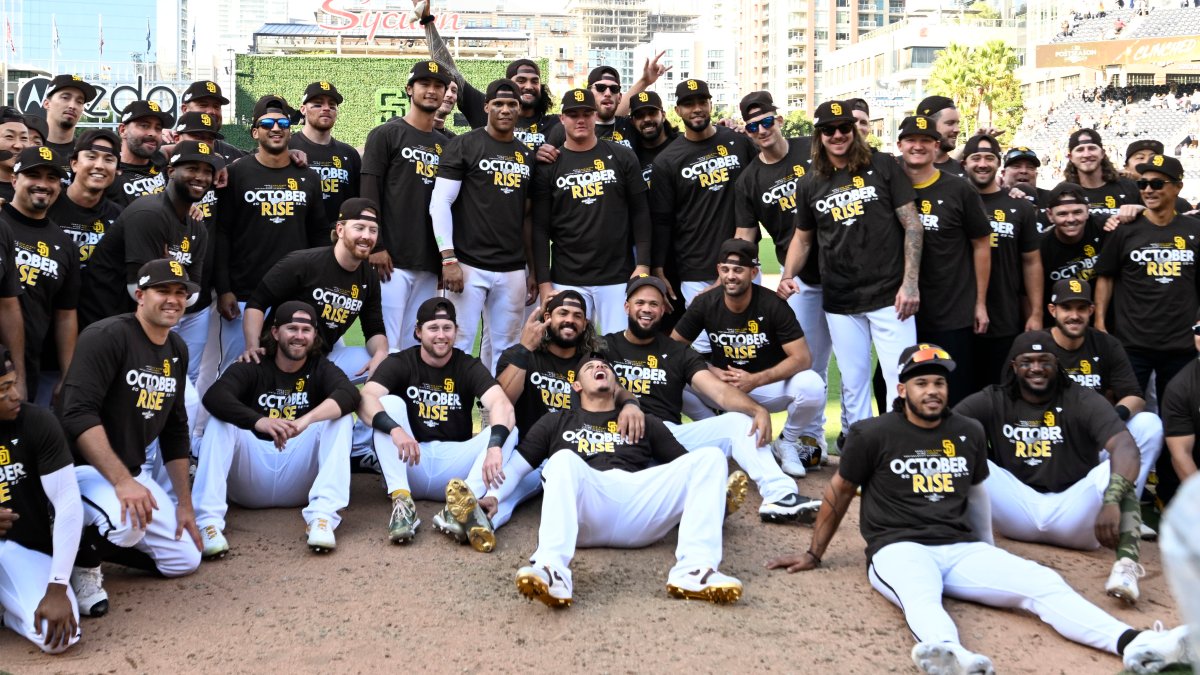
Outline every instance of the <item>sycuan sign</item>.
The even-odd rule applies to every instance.
[[[336,23],[324,22],[317,23],[320,28],[334,32],[353,32],[358,35],[365,30],[368,41],[372,40],[380,33],[393,33],[402,31],[423,33],[423,28],[410,11],[386,10],[371,9],[369,0],[357,6],[342,5],[338,0],[324,0],[320,7],[321,11],[337,18]],[[462,27],[457,13],[446,13],[441,15],[436,15],[434,22],[441,34],[452,34]]]

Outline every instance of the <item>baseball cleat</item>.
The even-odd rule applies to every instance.
[[[1139,598],[1138,579],[1145,576],[1145,569],[1137,562],[1127,558],[1121,558],[1115,561],[1105,587],[1106,593],[1111,596],[1121,599],[1129,605],[1135,604]]]
[[[336,542],[332,528],[330,527],[329,520],[325,518],[315,518],[307,526],[306,531],[308,535],[307,540],[307,544],[314,553],[326,553],[332,551],[336,548]]]
[[[435,530],[453,538],[457,543],[462,544],[468,543],[468,538],[465,530],[462,525],[456,521],[447,506],[432,517],[432,525]]]
[[[572,590],[570,581],[548,566],[540,567],[526,566],[519,569],[516,576],[516,585],[519,592],[530,600],[537,600],[552,608],[566,608],[572,604]]]
[[[729,475],[727,482],[726,503],[725,517],[727,517],[739,510],[745,501],[748,491],[748,486],[749,480],[747,474],[741,470],[736,470]]]
[[[203,546],[202,553],[202,559],[213,559],[224,558],[229,551],[229,545],[227,540],[219,529],[214,525],[205,525],[200,528],[201,537]]]
[[[720,573],[713,569],[697,569],[669,580],[666,588],[670,595],[677,598],[703,600],[718,604],[730,604],[738,601],[742,595],[743,587],[740,581],[730,576]]]
[[[1123,663],[1126,669],[1138,674],[1159,672],[1171,665],[1187,663],[1195,657],[1190,652],[1188,641],[1188,626],[1184,624],[1169,631],[1165,630],[1160,622],[1156,622],[1152,630],[1142,631],[1127,645],[1123,653]]]
[[[402,491],[404,493],[393,498],[393,507],[389,522],[389,538],[392,543],[398,544],[412,540],[421,522],[417,514],[414,504],[408,491]]]
[[[824,440],[810,436],[800,436],[797,442],[799,447],[798,456],[801,463],[805,466],[807,470],[820,470],[823,458],[826,454]]]
[[[764,522],[781,523],[797,521],[807,524],[813,523],[821,505],[820,500],[810,499],[797,493],[793,493],[780,500],[770,503],[763,503],[759,510],[760,519]]]
[[[445,488],[446,508],[466,533],[469,542],[474,549],[481,552],[491,552],[495,547],[495,532],[490,520],[480,506],[470,487],[462,479],[451,479]]]
[[[807,472],[799,456],[799,441],[788,441],[781,437],[772,442],[772,451],[778,461],[783,472],[789,476],[798,478],[806,476]]]
[[[1143,522],[1140,526],[1140,536],[1143,541],[1156,541],[1158,538],[1158,532]]]
[[[97,617],[105,615],[109,608],[108,596],[103,586],[103,576],[100,567],[91,568],[75,566],[72,571],[70,581],[71,586],[75,593],[80,614],[84,616]]]
[[[991,660],[987,657],[970,651],[958,644],[949,642],[921,642],[914,646],[911,655],[913,662],[921,672],[930,675],[994,675],[995,671]]]

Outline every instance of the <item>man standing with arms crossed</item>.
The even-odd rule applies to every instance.
[[[339,114],[339,109],[344,100],[333,84],[325,81],[312,83],[306,88],[300,109],[304,122],[299,133],[292,134],[288,144],[290,149],[302,151],[305,155],[308,166],[318,174],[326,216],[331,217],[338,213],[344,200],[359,197],[362,159],[356,149],[334,138],[331,133]]]

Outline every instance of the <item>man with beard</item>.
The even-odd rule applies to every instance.
[[[1141,512],[1135,485],[1139,471],[1139,449],[1113,406],[1101,394],[1078,384],[1063,371],[1049,332],[1035,331],[1022,334],[1014,341],[1001,384],[991,385],[965,399],[954,412],[981,422],[989,441],[989,495],[994,525],[999,533],[1011,539],[1051,544],[1090,551],[1103,546],[1116,550],[1116,560],[1106,584],[1106,593],[1133,605],[1139,597],[1137,578],[1143,575],[1139,560]],[[1100,461],[1102,450],[1108,453],[1108,461]]]
[[[1019,332],[1042,329],[1043,281],[1036,207],[1026,199],[1013,197],[998,184],[1000,145],[993,137],[978,134],[969,139],[964,150],[966,177],[982,198],[985,216],[991,226],[991,270],[987,290],[987,310],[988,324],[986,333],[974,335],[972,349],[974,371],[971,375],[973,392],[999,381],[1012,340]]]
[[[483,360],[493,365],[503,352],[518,340],[525,306],[534,303],[537,287],[531,264],[529,197],[533,166],[533,151],[513,137],[519,109],[521,87],[510,80],[497,80],[488,85],[486,96],[487,126],[449,140],[442,155],[429,209],[436,243],[442,258],[442,284],[465,323],[457,333],[460,350],[472,350],[482,317],[491,354]]]
[[[165,157],[158,151],[162,143],[162,130],[175,124],[173,116],[161,110],[156,102],[138,100],[132,102],[123,110],[118,132],[123,140],[117,178],[107,191],[107,196],[123,207],[127,206],[139,197],[161,193],[166,187]]]
[[[865,140],[869,139],[872,131],[869,105],[863,98],[852,98],[847,101],[851,108],[852,115],[855,119],[855,124],[861,137]]]
[[[633,276],[650,274],[651,227],[646,187],[634,152],[611,140],[599,140],[595,132],[597,104],[591,90],[574,89],[564,93],[560,125],[568,135],[556,163],[538,168],[532,185],[534,266],[541,297],[548,298],[565,288],[580,292],[587,304],[586,312],[601,329],[612,329],[624,324],[623,299],[624,284]]]
[[[605,335],[604,356],[610,361],[623,388],[635,395],[648,412],[662,420],[678,442],[690,451],[700,447],[717,446],[736,461],[756,484],[763,498],[759,514],[763,522],[811,521],[820,503],[797,494],[795,482],[781,471],[770,451],[771,427],[769,412],[739,388],[725,382],[710,370],[698,353],[663,334],[658,328],[667,307],[665,284],[656,276],[640,276],[628,281],[626,293],[627,329]],[[686,385],[727,413],[682,424],[683,394]]]
[[[920,288],[922,308],[916,315],[917,339],[943,345],[960,359],[970,361],[973,353],[973,336],[984,334],[990,325],[987,303],[991,258],[989,236],[992,232],[985,217],[980,197],[967,181],[934,166],[941,138],[932,117],[910,116],[901,121],[899,136],[900,164],[913,185],[924,233]],[[974,390],[969,374],[965,370],[948,374],[949,405],[953,406]]]
[[[642,168],[643,179],[650,187],[654,160],[680,133],[667,121],[661,99],[656,92],[638,92],[630,104],[630,117],[634,131],[634,148]]]
[[[85,105],[97,96],[97,89],[77,75],[63,74],[54,77],[48,87],[42,104],[47,113],[48,133],[44,145],[51,148],[58,157],[70,157],[73,152],[76,126],[84,114]]]
[[[12,256],[21,284],[20,308],[24,318],[25,369],[29,400],[36,400],[40,388],[58,393],[62,384],[57,377],[47,382],[40,382],[43,347],[48,337],[53,336],[58,364],[64,372],[71,362],[78,332],[76,308],[79,298],[79,268],[75,247],[70,239],[47,215],[50,207],[59,196],[66,173],[64,163],[47,147],[30,147],[20,152],[15,168],[13,201],[0,208],[0,226],[11,229],[13,246],[4,252]]]
[[[452,130],[448,128],[446,123],[452,114],[458,99],[458,86],[456,82],[450,81],[446,86],[445,93],[442,103],[434,115],[434,129],[447,139],[453,138],[456,134]]]
[[[1093,216],[1089,213],[1087,196],[1081,187],[1064,181],[1048,192],[1043,200],[1046,207],[1045,214],[1052,228],[1041,236],[1040,254],[1044,276],[1044,297],[1049,297],[1053,286],[1059,281],[1073,279],[1092,281],[1095,276],[1095,266],[1107,236],[1103,228],[1102,216]],[[1043,325],[1052,325],[1054,321],[1047,307],[1043,316]]]
[[[1004,470],[987,460],[987,438],[978,423],[946,408],[947,387],[944,376],[956,366],[948,353],[932,344],[920,344],[905,349],[899,362],[900,382],[892,412],[851,427],[837,472],[826,491],[808,551],[772,559],[766,567],[794,572],[816,569],[858,489],[862,488],[860,527],[867,544],[868,578],[877,591],[900,609],[916,642],[911,658],[920,671],[930,675],[950,673],[985,674],[995,672],[990,658],[964,648],[953,620],[942,605],[943,596],[999,607],[1021,607],[1031,611],[1065,637],[1079,643],[1122,656],[1125,667],[1140,673],[1156,672],[1169,663],[1185,659],[1187,626],[1170,631],[1136,631],[1107,614],[1075,592],[1052,570],[994,546],[990,494],[997,482],[984,480]]]
[[[1041,161],[1036,152],[1025,146],[1017,146],[1010,149],[1004,156],[1001,184],[1005,189],[1010,189],[1020,184],[1026,184],[1035,187],[1037,195],[1025,195],[1034,199],[1035,203],[1044,208],[1049,190],[1036,187],[1038,177],[1038,170],[1041,165]]]
[[[925,98],[916,106],[916,114],[930,118],[935,122],[937,131],[940,136],[937,157],[934,162],[934,167],[943,172],[962,178],[966,173],[963,164],[951,157],[950,153],[955,150],[960,130],[960,115],[953,100],[944,96],[933,95]]]
[[[314,172],[296,165],[288,151],[292,110],[281,96],[265,95],[256,102],[252,115],[252,135],[258,146],[255,153],[236,162],[228,168],[228,184],[216,192],[219,204],[216,243],[215,289],[218,295],[218,311],[222,318],[220,333],[222,346],[221,371],[244,353],[242,314],[246,303],[266,272],[290,252],[328,244],[330,226],[324,210],[319,178]]]
[[[1088,199],[1091,213],[1110,216],[1119,214],[1123,205],[1142,205],[1138,188],[1133,181],[1120,176],[1104,149],[1100,135],[1094,129],[1080,129],[1070,135],[1068,143],[1068,163],[1063,172],[1064,181],[1081,185]]]
[[[78,252],[77,257],[81,272],[85,268],[96,247],[121,213],[122,207],[105,195],[115,179],[121,146],[119,137],[109,129],[88,129],[77,140],[73,154],[70,158],[70,169],[73,180],[51,207],[50,216],[73,240]]]
[[[418,304],[437,294],[441,259],[433,234],[429,205],[445,139],[436,130],[436,117],[444,100],[447,87],[453,84],[444,66],[432,61],[423,61],[415,64],[409,74],[406,90],[411,105],[403,117],[394,117],[371,131],[366,140],[362,181],[363,196],[379,204],[379,241],[369,260],[381,279],[382,305],[390,349],[406,349],[416,344],[412,329]]]
[[[313,306],[301,301],[287,301],[277,308],[262,359],[255,363],[236,363],[223,373],[204,396],[204,405],[211,415],[203,438],[195,480],[196,523],[201,532],[204,558],[224,557],[230,547],[223,533],[229,500],[247,508],[292,507],[305,504],[302,515],[306,524],[307,544],[316,554],[332,551],[336,546],[334,531],[340,522],[339,511],[349,504],[352,413],[357,407],[360,395],[344,374],[321,354],[321,341],[316,325],[318,316]]]
[[[288,147],[304,152],[309,167],[319,175],[324,202],[324,210],[328,216],[338,213],[344,201],[358,196],[362,161],[357,149],[332,137],[332,130],[338,118],[339,108],[345,99],[332,83],[322,81],[312,83],[306,88],[300,111],[304,122],[299,134],[292,134]]]
[[[435,297],[424,301],[418,310],[415,330],[419,345],[389,356],[362,390],[359,418],[375,429],[374,446],[393,506],[389,524],[389,538],[394,544],[413,540],[420,522],[412,499],[445,499],[446,507],[433,518],[434,527],[481,552],[490,552],[495,546],[494,528],[506,523],[512,507],[490,521],[475,497],[490,488],[498,488],[504,479],[503,466],[515,446],[513,407],[481,361],[455,348],[456,312],[450,300]],[[472,437],[472,412],[478,400],[491,420],[491,427]]]
[[[617,115],[617,110],[622,100],[620,76],[618,71],[610,66],[599,66],[590,71],[588,78],[588,91],[593,94],[596,109],[594,134],[596,139],[610,141],[632,149],[636,131],[629,117]],[[559,124],[548,137],[546,145],[538,151],[538,161],[544,163],[552,163],[558,160],[561,148],[568,135],[562,123],[561,115]]]
[[[320,336],[323,353],[349,377],[361,381],[371,374],[388,354],[388,343],[383,320],[378,276],[367,261],[378,237],[377,205],[365,198],[353,198],[345,202],[337,216],[333,245],[293,252],[284,257],[265,274],[246,305],[243,326],[246,349],[239,361],[258,363],[265,350],[259,345],[267,315],[288,301],[311,302],[317,310],[313,321]],[[366,347],[346,345],[341,339],[359,318]]]
[[[17,109],[6,106],[0,109],[0,199],[11,201],[14,193],[12,184],[13,176],[13,168],[18,154],[28,145],[28,132],[25,119]]]

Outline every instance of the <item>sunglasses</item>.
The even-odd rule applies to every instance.
[[[592,85],[597,93],[609,93],[616,94],[621,92],[621,86],[616,84],[605,84],[597,83]]]
[[[915,352],[910,356],[908,362],[914,364],[942,360],[951,360],[949,353],[943,349],[930,347]]]
[[[269,130],[276,128],[277,125],[280,130],[286,130],[290,128],[291,124],[290,120],[286,118],[267,118],[259,121],[258,126],[264,129]]]
[[[757,122],[750,122],[746,124],[746,130],[751,133],[757,133],[761,127],[763,129],[772,129],[776,121],[776,116],[768,116]]]
[[[819,130],[822,135],[830,138],[836,134],[851,135],[855,127],[853,123],[846,123],[836,126],[822,126]]]
[[[1161,190],[1165,185],[1177,183],[1173,181],[1161,179],[1138,179],[1135,184],[1139,190],[1145,190],[1148,188],[1152,190]]]
[[[1200,324],[1199,324],[1192,326],[1193,333],[1198,336],[1200,336]]]

